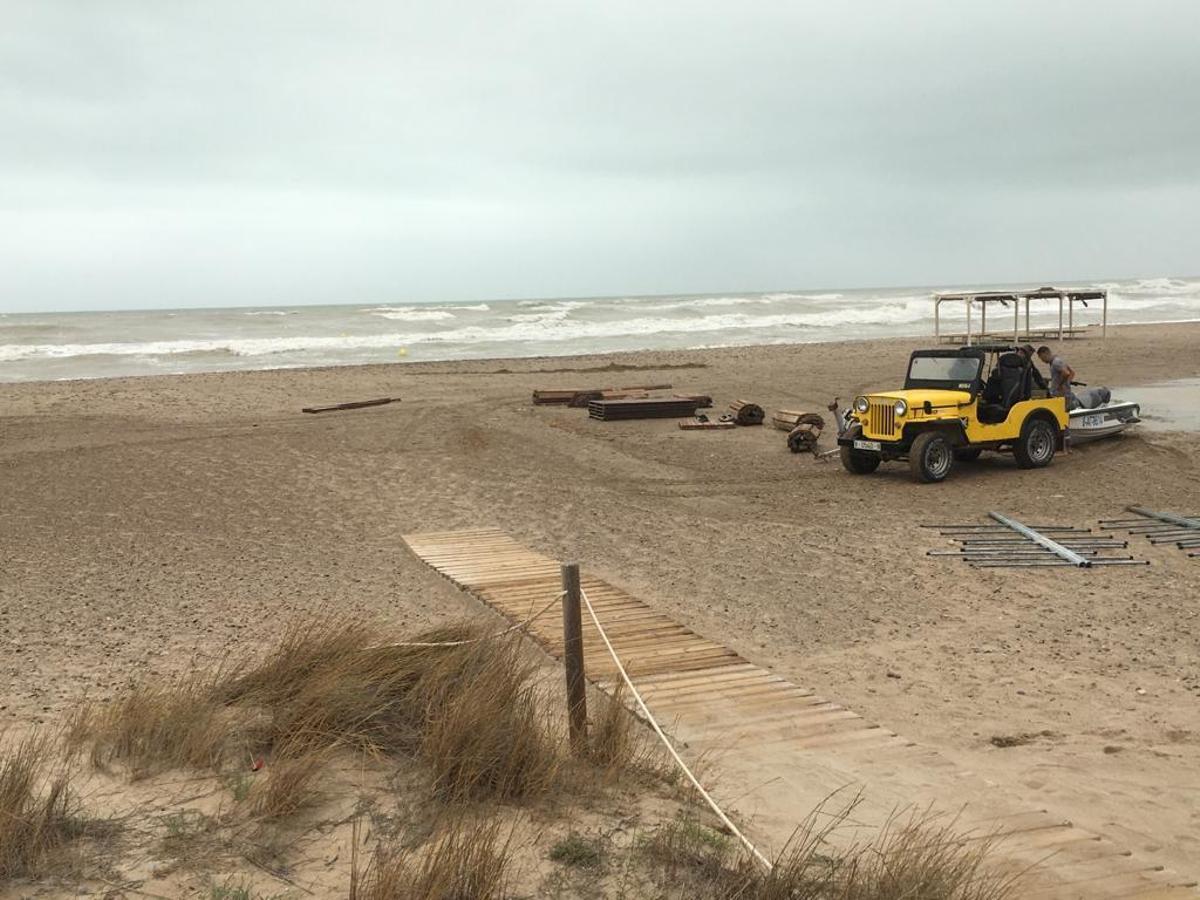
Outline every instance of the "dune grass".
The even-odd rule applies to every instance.
[[[43,871],[55,853],[86,832],[88,824],[81,816],[71,791],[68,773],[57,764],[55,743],[43,735],[33,734],[15,743],[0,753],[0,879],[38,875]]]
[[[734,840],[686,815],[660,827],[638,844],[638,852],[672,884],[685,886],[690,895],[703,900],[1011,900],[1017,896],[1018,878],[999,874],[989,865],[995,843],[987,837],[960,833],[951,822],[929,812],[893,818],[869,840],[846,844],[833,839],[855,807],[854,802],[827,815],[821,809],[810,816],[779,855],[770,872],[736,847]]]
[[[124,764],[135,780],[171,768],[220,769],[231,735],[232,723],[220,706],[211,700],[211,684],[200,674],[192,673],[177,682],[162,684],[140,683],[107,704],[87,703],[78,708],[68,723],[67,744],[74,748],[89,746],[92,765],[105,770],[113,763]]]
[[[361,874],[356,863],[352,866],[349,900],[500,900],[508,895],[509,870],[512,863],[511,833],[505,837],[498,822],[477,822],[464,821],[451,824],[433,843],[419,851],[407,850],[387,841],[378,843]]]
[[[73,718],[69,740],[73,746],[90,748],[90,760],[99,767],[123,762],[133,778],[169,768],[219,769],[230,760],[240,761],[262,755],[266,760],[265,785],[254,785],[248,808],[267,818],[283,818],[309,802],[320,771],[334,751],[344,748],[376,756],[413,756],[429,767],[436,796],[447,801],[529,798],[548,792],[562,766],[561,738],[537,693],[533,678],[536,667],[525,655],[518,635],[448,647],[408,646],[362,623],[328,623],[291,628],[263,659],[230,667],[214,676],[194,672],[168,684],[139,684],[110,704],[87,705]],[[477,629],[462,623],[418,634],[411,643],[424,644],[468,640],[480,636]]]

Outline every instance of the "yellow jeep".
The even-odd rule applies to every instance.
[[[940,482],[949,475],[955,461],[973,461],[985,450],[1012,452],[1020,468],[1036,468],[1048,465],[1062,445],[1069,421],[1064,397],[1033,398],[1031,364],[1011,346],[921,350],[911,353],[904,389],[856,397],[845,432],[838,440],[844,469],[858,475],[873,473],[883,461],[907,459],[913,477],[920,482]]]

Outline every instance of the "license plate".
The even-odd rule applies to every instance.
[[[1101,427],[1105,421],[1105,415],[1090,415],[1082,417],[1082,427],[1089,428]]]
[[[881,444],[877,441],[855,439],[853,442],[853,447],[860,450],[879,451],[881,450]]]

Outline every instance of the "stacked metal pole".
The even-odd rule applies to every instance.
[[[958,557],[974,567],[1063,567],[1088,568],[1101,565],[1140,565],[1149,563],[1129,556],[1101,555],[1107,551],[1128,547],[1128,542],[1105,534],[1095,534],[1091,530],[1067,525],[1044,525],[1030,526],[997,512],[991,512],[992,523],[945,524],[922,526],[938,529],[940,534],[960,544],[957,549],[927,551],[929,556]]]
[[[1133,535],[1145,536],[1151,544],[1173,544],[1180,549],[1189,551],[1187,555],[1191,558],[1200,557],[1200,515],[1191,515],[1185,516],[1167,512],[1158,512],[1137,505],[1125,507],[1127,511],[1135,514],[1137,518],[1105,520],[1100,523],[1102,527],[1124,530]]]

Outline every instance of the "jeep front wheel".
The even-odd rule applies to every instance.
[[[855,450],[852,446],[840,446],[840,457],[845,470],[855,475],[866,475],[875,472],[881,463],[881,455],[870,451]],[[849,440],[853,440],[861,435],[861,426],[855,426],[846,433],[845,438]]]
[[[1025,421],[1013,450],[1017,465],[1021,468],[1039,468],[1048,465],[1054,458],[1057,440],[1057,427],[1045,418],[1037,417]]]
[[[913,442],[909,452],[909,462],[911,474],[915,480],[925,483],[941,482],[950,474],[954,460],[953,448],[943,433],[934,431],[921,433]]]

